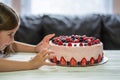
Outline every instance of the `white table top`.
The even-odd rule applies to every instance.
[[[83,67],[69,67],[53,66],[44,66],[36,70],[21,71],[9,72],[0,72],[0,80],[120,80],[120,51],[118,50],[107,50],[109,51],[104,51],[105,55],[109,60],[104,64],[95,66]],[[8,58],[8,59],[19,60],[28,60],[36,54],[30,53],[19,53],[17,54],[16,54]]]

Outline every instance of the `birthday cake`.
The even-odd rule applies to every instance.
[[[54,51],[55,52],[55,56],[51,59],[52,62],[58,64],[56,65],[65,66],[72,66],[70,67],[79,66],[90,66],[100,63],[102,61],[104,53],[103,52],[103,46],[102,42],[98,39],[94,37],[88,37],[85,35],[82,36],[78,35],[73,35],[69,36],[62,36],[54,37],[51,41],[50,39],[49,45],[50,43],[50,49]]]

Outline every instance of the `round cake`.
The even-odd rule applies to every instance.
[[[55,53],[55,55],[53,59],[51,59],[52,62],[58,64],[56,65],[67,66],[86,66],[93,65],[97,64],[101,62],[103,58],[103,46],[102,42],[98,39],[94,37],[88,37],[85,35],[82,36],[78,35],[73,35],[69,36],[62,36],[54,37],[51,41],[50,39],[49,45],[50,43],[50,49],[54,51]]]

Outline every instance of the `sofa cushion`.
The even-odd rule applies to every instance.
[[[69,35],[76,34],[81,35],[94,36],[100,39],[101,39],[101,19],[100,15],[94,14],[93,15],[77,16],[67,16],[53,15],[55,16],[49,15],[44,15],[43,18],[42,22],[44,34],[45,35],[52,33],[54,33],[57,35],[55,36],[62,35]]]
[[[35,16],[32,15],[28,16],[21,16],[20,18],[21,24],[20,22],[20,27],[16,33],[15,38],[15,40],[22,42],[31,44],[35,44],[39,43],[43,36],[41,35],[42,33],[41,20],[42,20],[41,16]]]
[[[103,18],[102,17],[103,21],[102,19],[103,23],[102,34],[101,33],[102,37],[102,41],[104,45],[104,49],[114,50],[113,49],[115,50],[120,49],[120,15],[104,15],[102,16]]]

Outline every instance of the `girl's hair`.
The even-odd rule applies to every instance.
[[[13,9],[6,5],[0,2],[0,31],[5,31],[14,29],[18,26],[19,26],[20,21],[18,15],[17,14]],[[9,53],[13,52],[12,49],[11,45],[9,45],[9,46],[5,48],[4,52],[5,54],[9,54]]]

